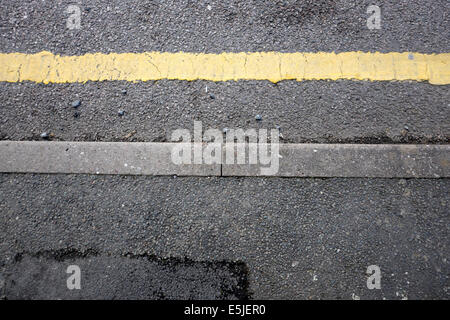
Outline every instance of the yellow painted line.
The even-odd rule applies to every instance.
[[[381,81],[409,80],[420,81],[427,81],[432,84],[441,85],[450,84],[450,53],[435,54],[407,53],[409,52],[373,53],[356,52],[330,53],[323,52],[313,53],[287,53],[269,52],[208,54],[180,52],[176,53],[156,52],[132,53],[113,53],[109,54],[95,53],[78,56],[59,56],[46,51],[34,54],[14,53],[0,53],[0,81],[12,82],[29,81],[47,83],[65,83],[113,80],[142,81],[168,79],[225,81],[232,80],[268,80],[274,82],[285,80],[327,80],[347,79]]]

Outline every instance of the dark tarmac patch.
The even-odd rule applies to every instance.
[[[153,300],[168,299],[189,300],[193,299],[246,300],[250,298],[248,286],[248,273],[247,266],[241,262],[217,261],[194,261],[189,259],[169,258],[163,259],[153,255],[128,253],[118,256],[101,253],[93,249],[81,251],[71,248],[56,250],[45,250],[34,253],[17,253],[11,264],[6,265],[4,292],[6,299],[148,299]],[[80,267],[81,273],[81,290],[68,290],[66,281],[71,274],[65,273],[69,265],[76,265]]]

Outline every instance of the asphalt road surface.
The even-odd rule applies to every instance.
[[[70,175],[0,174],[0,297],[8,299],[70,298],[109,299],[449,299],[449,179],[393,179],[166,177]],[[193,129],[193,120],[203,121],[203,128],[281,128],[284,143],[450,143],[450,87],[412,81],[384,82],[342,80],[332,81],[230,81],[226,82],[164,80],[143,82],[112,81],[56,84],[0,82],[0,140],[40,140],[43,132],[51,133],[50,140],[79,141],[131,141],[166,142],[175,128]],[[182,0],[80,1],[82,28],[73,30],[66,28],[68,1],[0,0],[0,53],[48,51],[63,55],[157,51],[210,53],[260,51],[294,52],[345,51],[450,53],[450,4],[447,0],[355,1],[346,0],[298,1],[194,1]],[[66,267],[75,264],[82,269],[82,290],[66,290]],[[381,6],[381,30],[369,30],[366,25],[368,5]],[[381,289],[368,290],[366,269],[372,264],[381,267]],[[76,110],[71,105],[75,99],[82,103]],[[255,121],[255,115],[262,115],[262,121]]]
[[[121,286],[126,282],[130,287],[120,297],[136,297],[142,281],[130,282],[131,274],[146,268],[145,261],[130,262],[124,258],[128,254],[194,260],[201,266],[205,263],[214,264],[225,261],[246,264],[239,271],[249,284],[242,296],[257,299],[351,299],[353,294],[364,299],[401,299],[443,299],[448,298],[448,210],[448,180],[397,179],[194,178],[67,175],[11,175],[1,176],[0,187],[2,269],[15,279],[43,273],[54,265],[60,270],[80,260],[88,260],[92,254],[83,258],[83,252],[95,252],[97,260],[83,263],[95,266],[100,292],[109,292],[111,284],[99,280],[110,273],[105,264],[129,264],[130,268],[118,266],[113,281]],[[52,289],[59,280],[59,286],[65,286],[67,275],[58,271],[59,278],[47,276],[39,277],[39,292],[32,281],[4,287],[6,297],[44,297],[38,293],[58,292],[61,298],[73,297],[72,291]],[[382,272],[382,290],[368,290],[366,269],[371,265],[378,265]],[[232,285],[237,277],[226,268],[221,272],[209,274],[203,285],[214,288],[221,274]],[[189,277],[189,264],[182,261],[175,263],[180,281]],[[65,256],[57,251],[66,248],[79,251],[79,255]],[[178,296],[167,283],[165,296]],[[147,273],[156,274],[154,263],[149,264]],[[88,282],[87,289],[78,294],[92,297]],[[28,257],[28,263],[17,254]],[[39,254],[43,250],[54,254]],[[216,297],[213,290],[208,298]]]
[[[450,94],[447,86],[434,86],[426,83],[404,82],[308,81],[304,82],[286,81],[275,84],[265,81],[245,81],[217,83],[206,81],[162,81],[152,82],[90,82],[83,84],[0,83],[0,99],[2,103],[2,115],[0,119],[0,138],[11,140],[37,140],[43,131],[53,132],[55,139],[71,141],[167,141],[175,128],[192,128],[193,120],[201,120],[205,127],[219,128],[281,127],[286,142],[448,143],[450,135]],[[83,1],[81,5],[81,28],[71,30],[66,27],[68,1],[0,1],[0,46],[2,52],[36,53],[44,50],[63,55],[77,55],[92,52],[109,52],[179,51],[207,53],[261,51],[296,52],[341,51],[409,51],[427,53],[450,52],[449,16],[449,1],[400,1],[382,4],[382,30],[368,30],[366,9],[374,1],[258,1]],[[70,105],[75,100],[81,100],[81,107],[74,111]],[[257,114],[262,116],[262,124],[256,124],[254,119]],[[118,117],[118,110],[125,110],[125,117]]]

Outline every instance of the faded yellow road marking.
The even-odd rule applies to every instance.
[[[147,52],[143,53],[113,53],[109,54],[95,53],[78,56],[59,56],[46,51],[34,54],[12,53],[0,53],[0,81],[14,82],[27,81],[50,83],[65,83],[112,80],[143,81],[164,79],[225,81],[232,80],[268,80],[274,82],[285,80],[327,80],[347,79],[381,81],[400,80],[428,81],[432,84],[441,85],[450,84],[450,53],[434,54],[408,53],[380,53],[346,52],[337,54],[321,52],[315,53],[281,53],[275,52],[235,53],[223,53],[219,54]]]

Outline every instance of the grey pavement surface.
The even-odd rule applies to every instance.
[[[100,266],[120,261],[126,254],[185,259],[200,262],[215,262],[244,263],[248,271],[247,297],[274,299],[351,299],[357,296],[363,299],[449,299],[449,179],[341,179],[253,178],[192,178],[115,176],[4,174],[0,176],[0,272],[5,280],[4,295],[13,297],[43,296],[47,291],[52,292],[58,277],[48,272],[56,263],[51,259],[24,263],[17,255],[35,254],[45,250],[58,256],[59,250],[71,248],[82,253],[90,250],[98,253],[96,273],[89,276],[100,278],[104,274]],[[122,288],[132,269],[118,267],[114,283],[99,282],[99,292]],[[368,265],[378,265],[382,271],[381,290],[367,290]],[[32,274],[43,275],[38,288],[10,284],[19,274],[28,277]],[[135,293],[140,282],[127,282],[128,292]],[[63,261],[68,264],[74,261],[89,262],[70,254]],[[178,267],[180,279],[188,271],[182,262]],[[59,290],[59,298],[72,298],[71,292]],[[170,285],[164,285],[166,297],[175,295]],[[57,269],[60,283],[65,284],[67,277]],[[206,286],[218,281],[213,274]],[[54,279],[50,284],[43,279]],[[225,283],[234,283],[232,277]]]
[[[272,176],[295,177],[339,177],[348,178],[357,177],[380,178],[450,178],[450,146],[442,145],[393,145],[341,144],[279,144],[257,143],[174,143],[106,142],[66,142],[44,141],[0,141],[0,173],[65,173],[143,175],[166,176],[170,175],[185,176]],[[280,134],[275,129],[274,134]]]
[[[319,177],[329,178],[333,177],[352,178],[450,178],[450,147],[443,145],[401,145],[333,144],[278,144],[279,152],[275,151],[275,145],[251,144],[237,144],[235,155],[236,159],[245,147],[248,159],[258,153],[259,164],[249,164],[249,159],[243,164],[228,164],[226,159],[232,148],[228,144],[224,144],[222,158],[225,159],[221,169],[221,176],[270,176],[293,177]],[[270,158],[265,154],[270,150]],[[269,159],[268,163],[261,163]]]
[[[0,141],[0,172],[45,173],[78,173],[101,174],[169,175],[192,176],[221,176],[221,164],[200,165],[190,164],[177,164],[172,161],[173,148],[178,144],[168,143],[111,143],[105,142],[101,143],[93,142],[44,142],[40,141],[28,142],[18,142]],[[437,174],[441,173],[440,167],[437,171],[434,165],[433,173]],[[188,145],[192,155],[195,146]],[[197,144],[201,152],[203,145]]]

